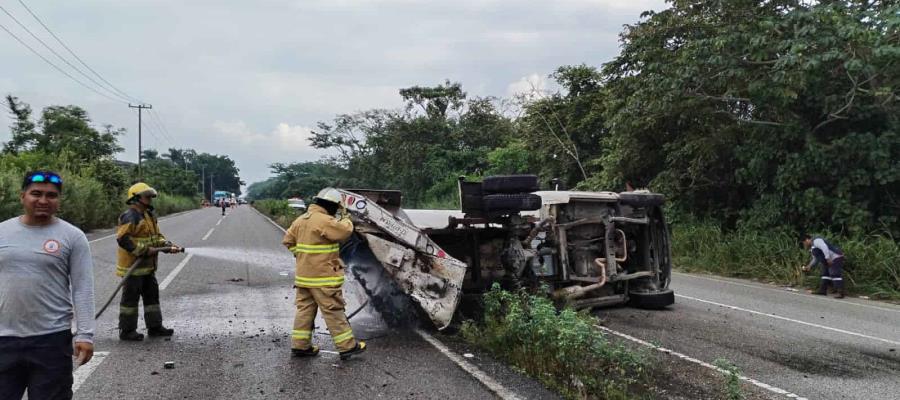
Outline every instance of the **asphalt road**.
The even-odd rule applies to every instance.
[[[290,358],[289,339],[293,315],[293,257],[280,243],[282,232],[254,210],[242,205],[221,218],[219,209],[203,209],[162,219],[160,225],[164,234],[175,243],[189,248],[186,254],[162,255],[157,277],[161,285],[161,303],[165,324],[177,331],[171,339],[153,338],[138,343],[118,341],[117,334],[118,297],[98,322],[95,360],[75,372],[76,399],[179,399],[320,398],[337,399],[388,398],[443,399],[450,398],[483,399],[499,397],[491,389],[450,358],[464,359],[451,349],[440,350],[440,334],[422,335],[413,329],[392,330],[386,327],[377,313],[367,308],[351,321],[356,335],[369,341],[369,351],[346,362],[340,361],[320,317],[314,341],[324,350],[314,359]],[[114,276],[116,243],[108,231],[89,234],[95,263],[96,302],[99,309],[120,279]],[[501,395],[507,398],[555,398],[547,389],[523,376],[476,356],[470,363],[490,366],[482,377],[501,387]],[[356,309],[363,299],[360,288],[351,282],[344,286],[349,311]],[[163,369],[166,361],[175,361],[175,369]],[[437,346],[424,338],[437,337]],[[139,330],[145,329],[141,318]]]
[[[739,367],[745,376],[804,398],[817,399],[900,399],[900,306],[857,299],[840,300],[791,291],[774,286],[745,281],[676,273],[671,285],[676,294],[676,304],[665,311],[645,311],[622,307],[597,311],[596,315],[603,320],[603,326],[706,363],[712,363],[718,359],[725,359]],[[787,398],[775,394],[770,392],[774,398]]]

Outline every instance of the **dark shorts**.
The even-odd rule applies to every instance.
[[[27,387],[29,399],[71,399],[73,379],[73,349],[71,332],[67,330],[56,333],[29,337],[0,337],[0,400],[21,399]]]

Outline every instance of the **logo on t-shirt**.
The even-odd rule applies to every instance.
[[[48,253],[55,254],[59,252],[61,247],[59,242],[55,240],[51,239],[45,242],[43,246],[44,251]]]

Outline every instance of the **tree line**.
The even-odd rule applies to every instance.
[[[548,75],[560,88],[555,93],[531,93],[512,99],[468,96],[460,83],[447,81],[433,86],[416,86],[399,90],[406,107],[396,110],[377,109],[338,116],[318,125],[310,142],[317,148],[332,150],[337,155],[315,162],[273,165],[274,178],[250,186],[251,197],[309,196],[324,185],[402,189],[407,206],[453,205],[456,177],[512,173],[537,173],[542,179],[561,178],[569,187],[587,190],[623,190],[627,183],[667,194],[675,217],[714,222],[724,229],[786,227],[794,230],[827,229],[835,232],[900,234],[900,60],[900,6],[896,2],[861,0],[807,2],[782,0],[674,0],[666,10],[644,13],[638,23],[626,26],[620,36],[621,53],[602,66],[564,65]]]
[[[169,148],[167,153],[161,155],[155,150],[149,149],[142,152],[143,169],[139,176],[136,164],[116,160],[115,156],[123,150],[118,140],[127,130],[106,124],[98,128],[94,126],[87,111],[75,105],[45,107],[36,118],[29,104],[12,95],[6,95],[5,104],[12,120],[10,128],[10,140],[4,144],[0,157],[0,180],[3,188],[0,192],[0,221],[21,212],[18,202],[18,192],[22,177],[27,170],[50,169],[61,172],[65,181],[63,217],[84,228],[105,227],[115,222],[115,217],[124,204],[125,192],[130,185],[141,179],[162,193],[158,206],[163,213],[198,206],[200,195],[208,199],[212,188],[240,193],[241,182],[236,164],[228,156],[200,153],[192,149]],[[202,193],[201,177],[206,175],[206,193]]]

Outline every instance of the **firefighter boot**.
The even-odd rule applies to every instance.
[[[166,328],[161,325],[157,327],[148,328],[148,335],[152,337],[166,337],[174,335],[174,329]]]
[[[819,286],[818,290],[813,293],[813,294],[820,295],[827,295],[829,286],[831,286],[831,282],[828,280],[822,279]]]
[[[310,357],[318,355],[319,351],[319,346],[311,346],[307,349],[291,349],[292,357]]]
[[[341,360],[345,360],[349,359],[352,355],[363,353],[366,349],[366,343],[362,341],[357,341],[357,345],[349,350],[340,352],[339,356]]]
[[[840,299],[844,298],[846,294],[846,292],[843,284],[843,280],[842,279],[840,280],[835,280],[833,283],[834,287],[834,291],[836,292],[835,298]]]
[[[144,335],[133,330],[127,331],[122,330],[119,335],[120,340],[125,341],[141,341],[144,339]]]

